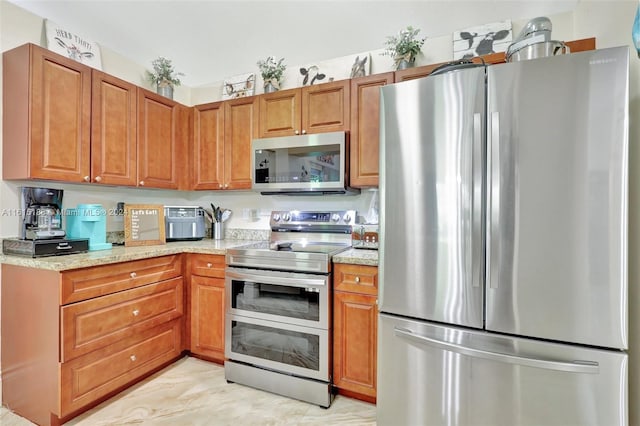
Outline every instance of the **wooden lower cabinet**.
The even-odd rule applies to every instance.
[[[184,291],[181,254],[137,261],[126,262],[61,272],[3,264],[1,294],[2,403],[12,411],[39,425],[61,424],[180,357],[183,351],[183,329]]]
[[[377,346],[377,322],[378,318],[377,299],[377,267],[341,264],[334,264],[333,322],[333,383],[340,393],[370,402],[376,402]]]
[[[188,265],[190,281],[190,310],[190,350],[192,354],[202,358],[224,364],[225,328],[225,257],[221,255],[190,254]]]
[[[130,338],[62,364],[60,373],[61,393],[61,413],[62,417],[82,408],[130,382],[179,356],[181,352],[181,330],[182,326],[180,320],[175,320]]]

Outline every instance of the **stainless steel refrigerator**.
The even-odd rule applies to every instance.
[[[483,67],[469,67],[381,88],[380,227],[380,283],[377,416],[379,425],[623,425],[628,423],[627,179],[628,159],[629,49],[621,47]]]

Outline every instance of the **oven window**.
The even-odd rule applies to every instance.
[[[319,302],[320,292],[310,292],[305,288],[259,283],[240,280],[232,280],[232,307],[235,309],[307,320],[319,321]]]
[[[340,144],[303,147],[298,146],[290,148],[266,149],[259,149],[255,151],[255,183],[275,183],[326,182],[339,183],[341,179],[340,167],[341,161]]]
[[[317,335],[264,326],[236,321],[232,321],[232,352],[303,368],[319,371],[320,355],[319,336]]]

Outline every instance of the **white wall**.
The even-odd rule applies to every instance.
[[[113,208],[118,201],[169,204],[207,205],[211,202],[236,211],[228,226],[239,228],[252,228],[269,229],[265,215],[257,221],[242,218],[242,209],[259,208],[262,213],[281,208],[355,208],[360,212],[366,212],[374,192],[365,191],[362,195],[353,197],[266,197],[251,193],[206,191],[198,192],[180,192],[36,182],[29,182],[30,185],[46,185],[65,190],[65,207],[72,207],[79,203],[98,202]],[[640,308],[640,263],[635,261],[640,253],[640,140],[640,59],[632,53],[630,75],[630,182],[629,276],[631,319],[630,335],[631,347],[630,351],[631,419],[630,424],[640,424]],[[596,37],[598,48],[631,44],[631,28],[638,1],[580,1],[573,12],[552,16],[554,39],[567,40]],[[0,1],[0,50],[4,51],[27,42],[41,43],[42,19],[4,1]],[[144,67],[126,60],[115,52],[102,49],[103,67],[104,71],[144,87],[150,87],[143,77]],[[189,105],[220,100],[220,83],[196,88],[179,87],[175,92],[176,100]],[[425,55],[418,58],[418,65],[451,60],[451,35],[428,38],[424,48]],[[25,183],[0,181],[0,208],[19,208],[19,186]],[[19,228],[19,219],[0,215],[0,237],[16,236]],[[380,57],[378,46],[372,46],[372,72],[389,71],[388,58]],[[513,21],[514,36],[518,33],[526,21]],[[119,225],[109,222],[110,231]],[[289,77],[290,83],[296,79]],[[323,60],[333,58],[317,58]]]

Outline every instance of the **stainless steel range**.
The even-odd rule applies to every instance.
[[[271,237],[269,242],[263,242],[227,251],[226,287],[227,303],[225,338],[225,376],[228,381],[243,384],[309,402],[328,408],[332,402],[331,381],[331,270],[332,256],[351,247],[351,232],[356,216],[355,211],[274,211],[271,215]]]

